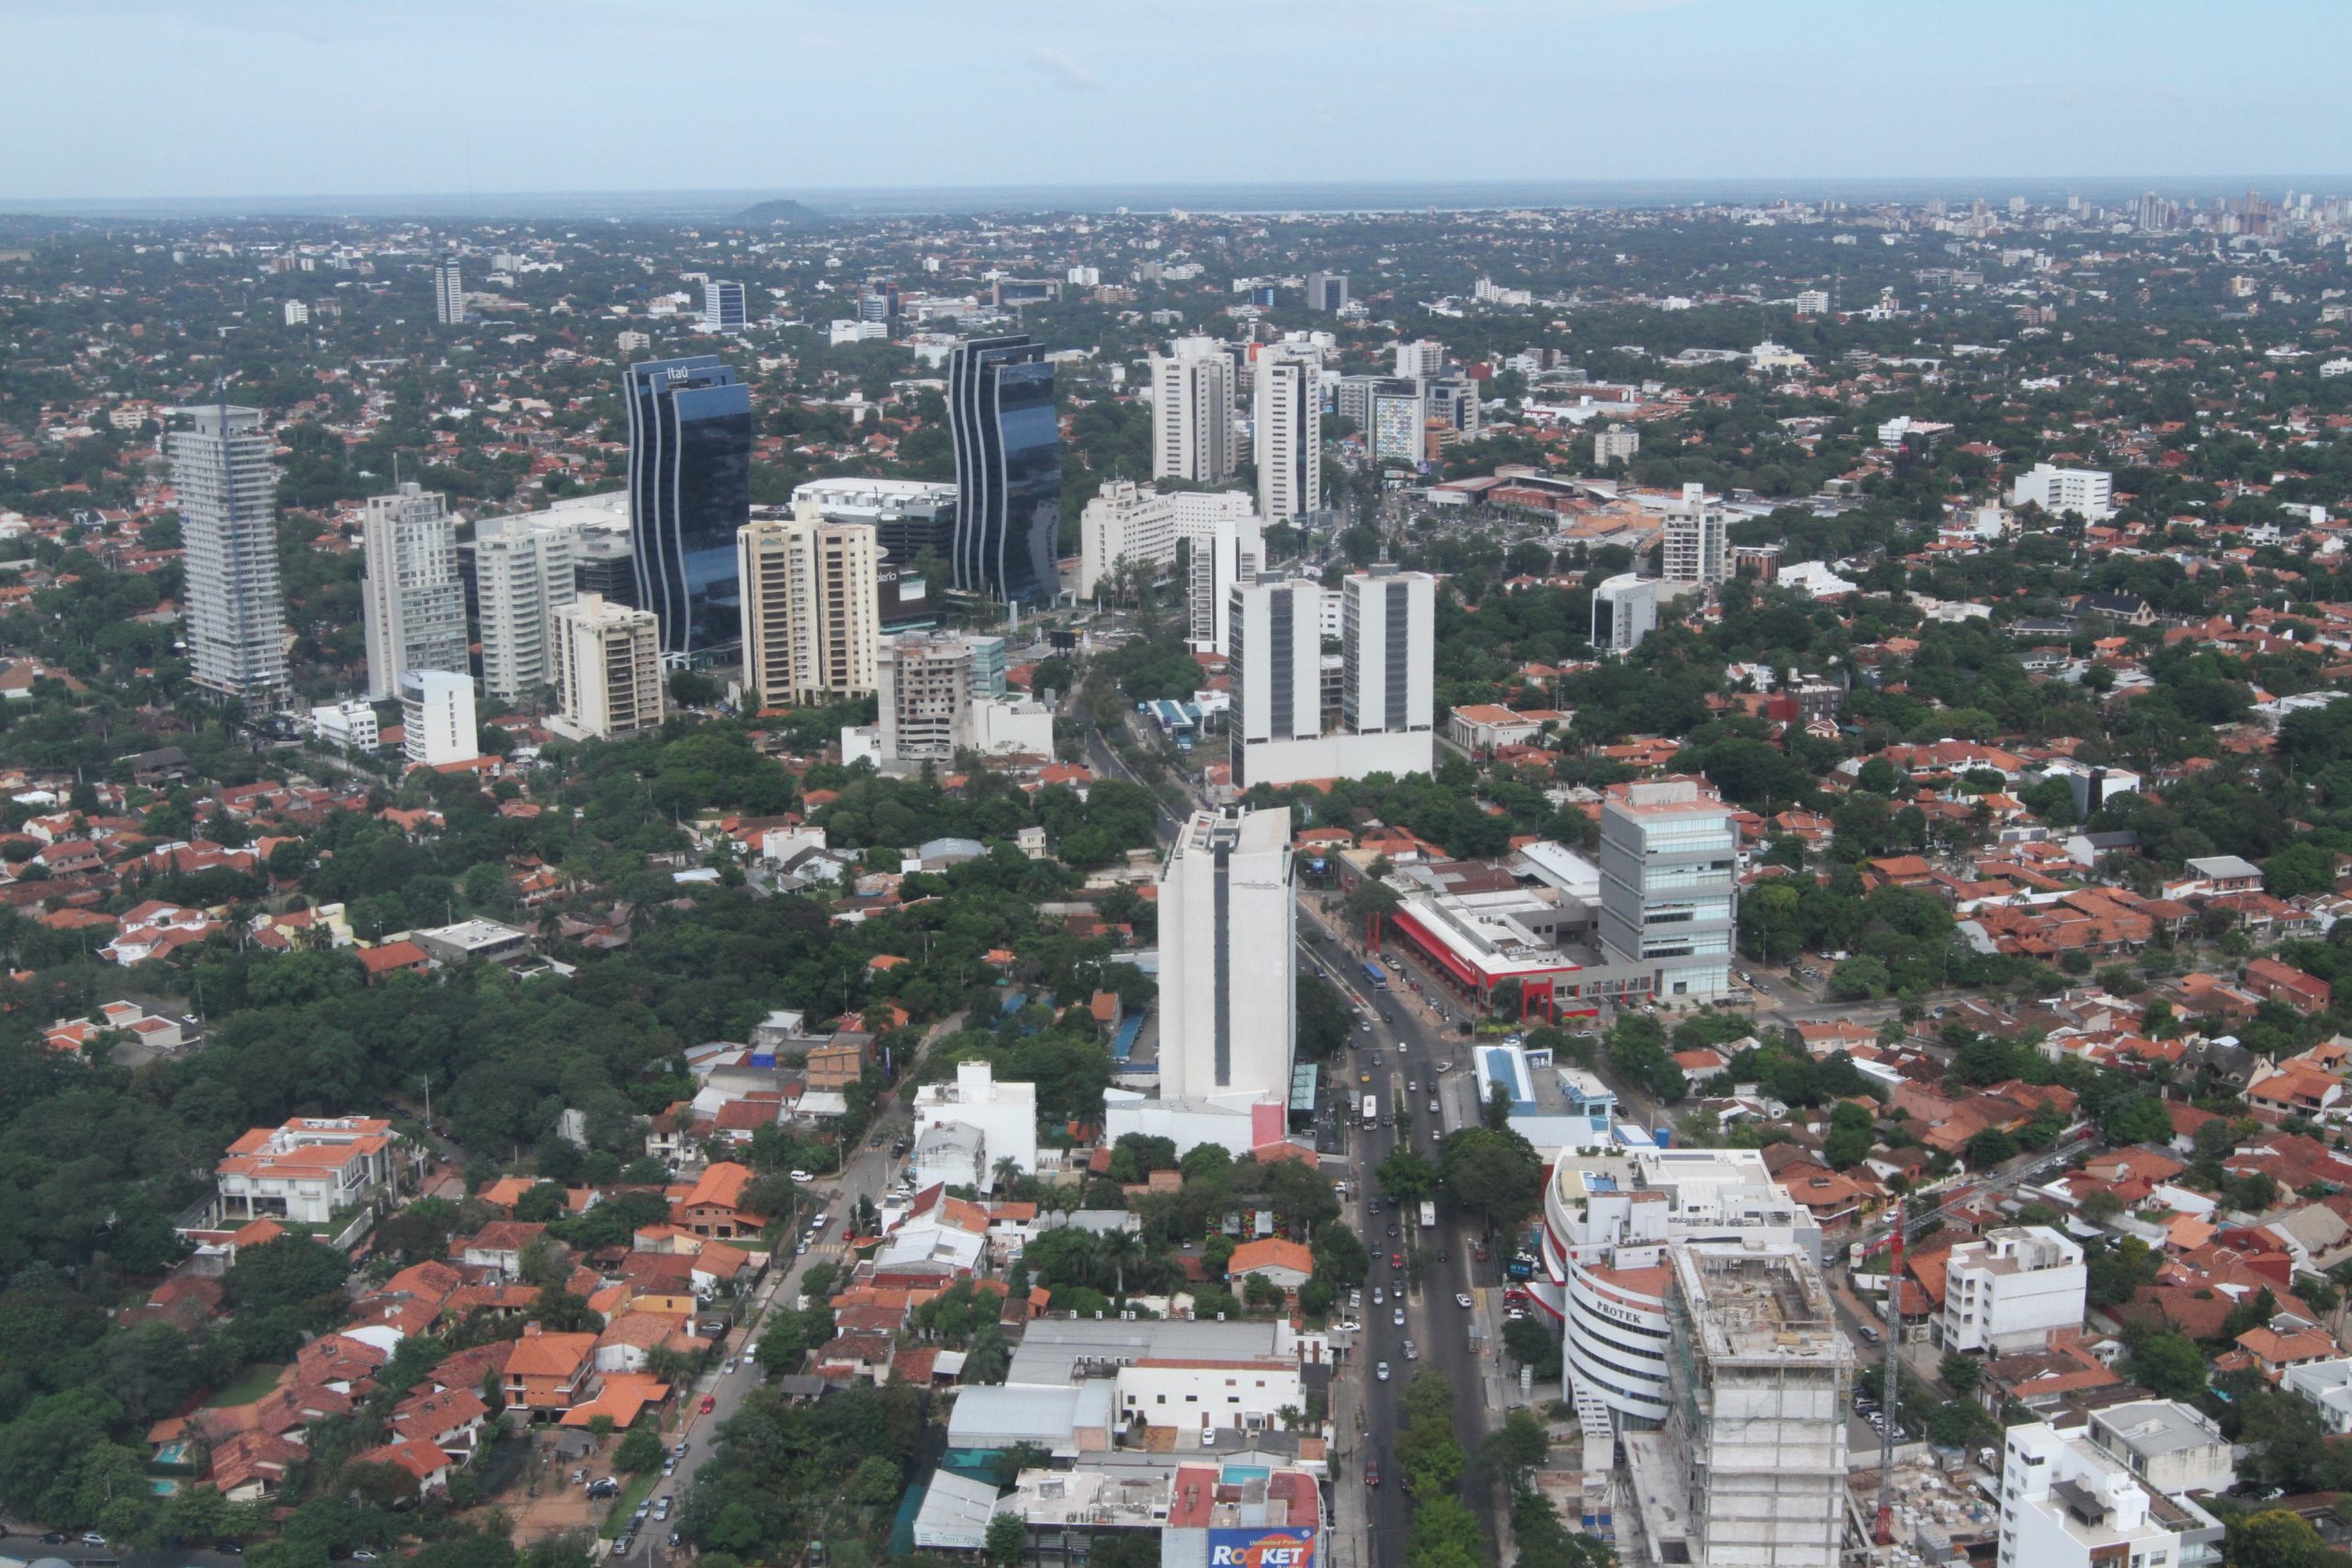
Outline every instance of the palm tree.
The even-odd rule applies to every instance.
[[[1144,1248],[1140,1235],[1121,1227],[1100,1234],[1094,1243],[1096,1267],[1111,1269],[1114,1277],[1114,1297],[1125,1298],[1125,1268],[1143,1260]]]
[[[992,1168],[995,1190],[999,1192],[1009,1192],[1018,1189],[1023,1174],[1017,1161],[1010,1155],[998,1158]]]

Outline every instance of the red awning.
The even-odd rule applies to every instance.
[[[1438,940],[1407,911],[1399,909],[1390,917],[1396,925],[1408,936],[1426,953],[1443,967],[1462,984],[1475,988],[1485,989],[1492,983],[1457,957],[1447,944]]]

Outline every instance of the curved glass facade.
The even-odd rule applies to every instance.
[[[954,349],[949,365],[948,415],[956,467],[957,494],[951,561],[955,587],[1007,602],[1048,603],[1058,587],[1056,561],[1061,500],[1058,424],[1053,367],[1025,334],[961,341]]]
[[[636,605],[656,614],[664,662],[705,664],[730,658],[740,647],[741,630],[737,535],[750,516],[749,475],[752,438],[749,389],[717,355],[699,355],[630,366],[626,389],[629,430],[628,487]]]

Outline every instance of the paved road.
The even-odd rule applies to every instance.
[[[797,1236],[782,1237],[765,1280],[740,1309],[729,1344],[732,1371],[724,1363],[699,1377],[680,1403],[686,1414],[679,1428],[665,1438],[670,1445],[684,1439],[691,1445],[673,1475],[662,1480],[646,1500],[650,1508],[664,1495],[674,1498],[671,1518],[657,1524],[649,1512],[628,1560],[652,1562],[665,1547],[694,1480],[714,1452],[717,1431],[738,1411],[750,1393],[767,1380],[751,1355],[768,1314],[779,1305],[796,1306],[803,1278],[811,1264],[842,1262],[849,1213],[859,1197],[878,1203],[902,1165],[890,1155],[890,1134],[886,1133],[881,1146],[860,1145],[840,1177],[815,1181],[808,1190],[824,1203],[827,1223],[823,1238],[805,1254],[794,1254]],[[963,1025],[961,1013],[942,1021],[925,1036],[922,1052]],[[901,1077],[892,1107],[909,1099],[919,1055]],[[715,1402],[706,1414],[699,1407],[706,1394]],[[887,1110],[876,1125],[886,1125],[894,1112]]]

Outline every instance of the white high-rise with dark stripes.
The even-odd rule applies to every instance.
[[[288,702],[284,602],[277,552],[274,441],[256,409],[222,404],[186,411],[191,426],[171,432],[165,440],[185,544],[187,649],[194,682],[209,693],[259,712],[276,711]]]

